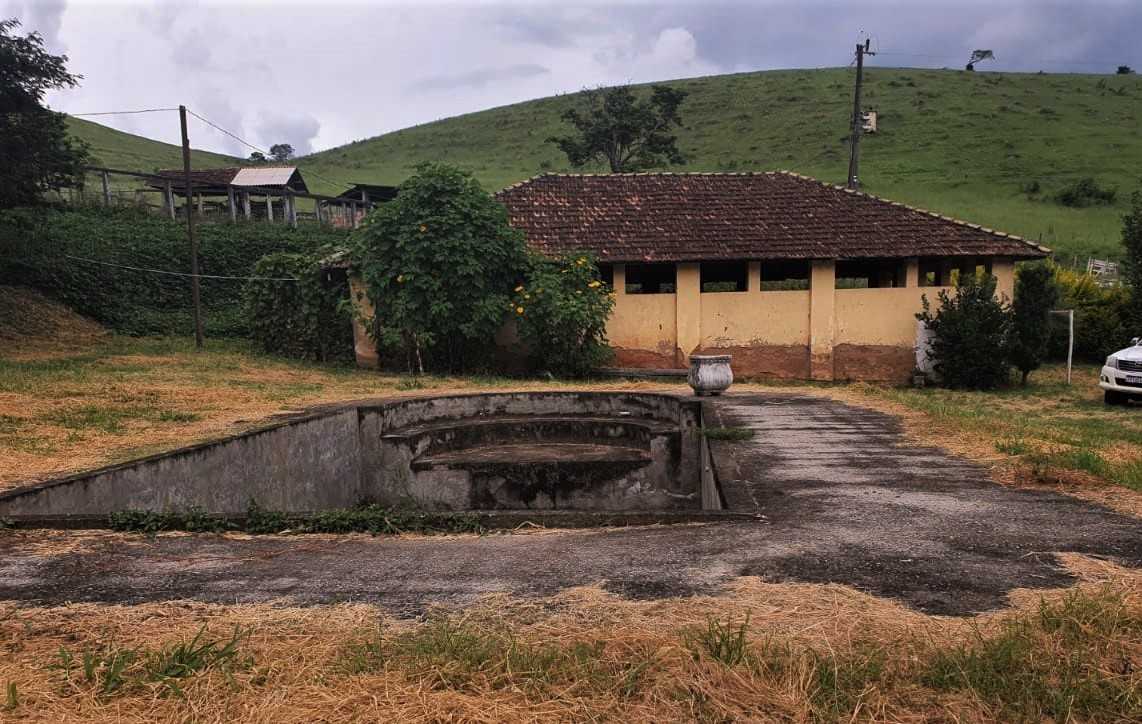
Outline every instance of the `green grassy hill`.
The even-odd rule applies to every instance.
[[[862,180],[866,191],[1036,239],[1055,248],[1061,261],[1084,260],[1086,255],[1119,258],[1120,219],[1131,192],[1142,184],[1142,136],[1138,133],[1142,104],[1142,78],[1135,76],[1024,74],[873,68],[866,70],[865,105],[879,112],[879,132],[862,141]],[[675,170],[700,171],[793,170],[833,182],[843,182],[847,171],[847,124],[851,111],[852,69],[754,72],[671,82],[691,93],[682,109],[685,125],[678,137],[690,163]],[[398,184],[423,160],[447,161],[471,170],[491,190],[543,172],[571,170],[558,150],[544,140],[565,130],[558,116],[576,99],[569,94],[449,118],[342,146],[301,159],[300,165],[329,179]],[[1061,188],[1087,176],[1119,192],[1115,204],[1074,210],[1052,200]],[[341,191],[334,185],[310,175],[310,186],[317,192]]]
[[[150,172],[162,168],[181,168],[183,161],[180,147],[113,129],[96,123],[69,116],[67,121],[72,134],[90,145],[94,165],[130,171]],[[242,162],[235,158],[206,151],[192,150],[192,163],[197,169],[237,165]]]

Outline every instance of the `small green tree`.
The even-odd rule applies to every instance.
[[[688,93],[661,85],[653,85],[649,99],[639,100],[629,85],[584,90],[580,96],[580,107],[567,110],[561,117],[575,128],[575,134],[549,138],[548,142],[556,144],[566,155],[572,166],[579,167],[604,159],[614,173],[637,171],[670,163],[677,164],[685,162],[671,129],[682,124],[679,108]]]
[[[1123,216],[1123,228],[1122,241],[1126,254],[1126,280],[1131,290],[1132,302],[1132,318],[1128,321],[1134,325],[1136,330],[1142,328],[1142,313],[1139,309],[1139,305],[1142,301],[1142,191],[1136,191],[1132,194],[1130,211]]]
[[[377,207],[354,235],[352,257],[377,311],[375,320],[365,320],[376,333],[379,348],[405,353],[410,371],[423,373],[427,367],[451,371],[467,368],[487,358],[494,346],[493,338],[506,316],[514,288],[522,277],[525,261],[523,234],[509,225],[506,209],[485,191],[471,175],[443,164],[422,164],[416,174],[403,183],[395,200]]]
[[[0,208],[41,203],[43,192],[81,184],[88,155],[86,146],[71,139],[64,114],[52,112],[43,106],[43,98],[47,90],[69,88],[77,85],[80,77],[66,71],[67,57],[51,55],[44,49],[42,37],[34,32],[22,37],[12,33],[21,25],[17,19],[0,20]]]
[[[614,305],[612,289],[600,280],[594,258],[586,253],[568,255],[553,260],[536,255],[531,258],[526,283],[516,288],[512,311],[517,321],[521,337],[528,345],[537,368],[561,376],[584,377],[608,361],[613,356],[606,337],[606,324]]]
[[[1008,349],[1010,363],[1021,372],[1021,385],[1026,386],[1029,374],[1040,366],[1046,356],[1051,334],[1049,314],[1059,301],[1059,288],[1055,281],[1054,269],[1044,261],[1022,266],[1017,273],[1011,313],[1011,332]]]
[[[934,368],[945,386],[956,388],[992,389],[1006,383],[1009,377],[1009,366],[1006,355],[1006,343],[1009,326],[1009,313],[1003,302],[995,298],[996,280],[992,275],[961,275],[953,295],[942,289],[938,294],[939,308],[933,315],[927,295],[922,297],[923,311],[916,316],[933,331],[931,355],[934,361]]]

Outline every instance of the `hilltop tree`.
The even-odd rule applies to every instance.
[[[1133,74],[1134,70],[1130,66],[1126,65],[1119,65],[1116,70],[1116,74],[1120,75],[1124,75]]]
[[[1054,269],[1045,262],[1023,265],[1017,274],[1011,311],[1011,332],[1008,349],[1010,363],[1021,372],[1021,385],[1026,386],[1029,374],[1040,366],[1047,353],[1047,349],[1050,338],[1049,313],[1058,303],[1060,294],[1054,278]]]
[[[995,56],[992,50],[984,49],[977,49],[972,51],[971,57],[965,67],[965,71],[974,71],[976,63],[986,60],[994,60]]]
[[[40,203],[44,192],[82,184],[88,154],[86,146],[72,139],[68,131],[65,115],[48,110],[42,103],[46,90],[76,87],[81,77],[66,71],[67,57],[51,55],[44,48],[42,36],[34,32],[22,37],[13,33],[21,25],[17,19],[0,20],[0,208]]]
[[[589,163],[605,160],[613,173],[637,171],[670,163],[677,164],[686,162],[676,145],[676,138],[671,130],[682,125],[679,108],[688,93],[666,86],[654,85],[648,99],[639,100],[629,84],[607,88],[587,89],[582,92],[579,107],[568,109],[561,118],[573,126],[575,132],[565,136],[548,138],[548,142],[556,144],[566,155],[572,166],[581,167]]]
[[[292,145],[285,143],[279,143],[271,146],[269,150],[270,154],[270,158],[274,161],[279,163],[284,162],[292,158],[294,151]]]
[[[253,151],[248,158],[248,162],[254,165],[259,165],[266,164],[268,161],[267,157],[261,151]]]

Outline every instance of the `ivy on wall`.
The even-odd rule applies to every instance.
[[[251,338],[265,352],[290,357],[323,361],[344,361],[352,358],[353,347],[352,328],[347,307],[348,287],[344,272],[324,270],[320,262],[320,254],[275,253],[262,257],[254,266],[254,276],[262,279],[248,281],[244,290],[246,314],[249,321]],[[298,281],[281,281],[292,278]]]
[[[189,277],[134,270],[123,267],[182,272],[190,270],[185,224],[134,209],[93,207],[78,209],[19,209],[0,211],[0,282],[32,286],[119,332],[132,335],[192,333]],[[198,225],[200,273],[206,275],[247,277],[253,273],[255,263],[266,254],[283,252],[315,255],[325,245],[344,243],[348,232],[313,226],[292,229],[278,225],[240,222]],[[248,336],[252,329],[243,304],[243,280],[202,278],[201,287],[206,333],[211,336]]]

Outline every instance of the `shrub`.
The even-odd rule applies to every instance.
[[[344,275],[334,276],[325,273],[319,261],[320,255],[308,254],[275,253],[262,257],[254,266],[254,276],[263,278],[246,282],[244,296],[252,339],[263,351],[290,357],[323,361],[352,358],[353,350],[352,330],[348,314],[340,304],[349,295]],[[298,279],[294,283],[280,279]]]
[[[1055,198],[1058,203],[1065,206],[1080,208],[1096,205],[1108,205],[1114,202],[1117,192],[1112,189],[1104,189],[1098,186],[1097,182],[1092,177],[1086,177],[1064,188],[1057,193]]]
[[[1021,384],[1025,386],[1030,372],[1038,368],[1046,356],[1050,333],[1049,313],[1058,302],[1059,292],[1054,280],[1054,271],[1045,261],[1035,264],[1025,265],[1019,269],[1015,284],[1015,296],[1011,311],[1011,333],[1008,350],[1010,363],[1021,372]]]
[[[535,256],[530,261],[526,284],[517,286],[511,308],[519,326],[520,336],[529,346],[535,365],[540,369],[564,376],[583,377],[609,360],[613,353],[606,340],[606,323],[614,305],[613,291],[598,278],[598,267],[590,254],[571,254],[555,260]]]
[[[1132,307],[1130,289],[1123,287],[1101,287],[1093,276],[1059,267],[1055,269],[1055,279],[1061,294],[1060,308],[1075,310],[1074,326],[1075,338],[1074,356],[1077,360],[1100,362],[1113,352],[1126,346],[1132,336],[1130,318]],[[1067,328],[1056,319],[1052,325],[1048,354],[1055,359],[1065,359],[1067,348]]]
[[[1005,352],[1005,346],[1009,325],[1009,315],[1004,303],[995,298],[996,280],[992,275],[960,275],[953,295],[942,289],[938,294],[939,308],[933,315],[927,296],[922,297],[923,311],[916,316],[933,331],[932,354],[936,371],[945,385],[954,388],[992,389],[1008,382],[1009,368]]]
[[[479,366],[494,347],[493,340],[506,315],[513,288],[519,283],[526,260],[522,233],[509,226],[506,209],[485,192],[471,175],[446,165],[424,164],[401,186],[398,197],[374,211],[354,237],[353,258],[375,307],[385,312],[372,320],[379,348],[406,354],[409,369],[421,373],[428,367],[452,371]]]

